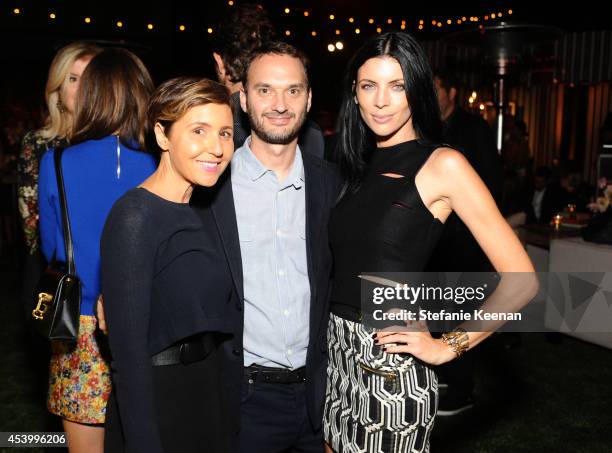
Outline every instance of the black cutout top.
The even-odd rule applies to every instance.
[[[361,280],[358,275],[380,272],[419,272],[423,270],[441,235],[443,223],[436,219],[425,205],[415,185],[415,176],[431,154],[439,145],[427,144],[414,140],[392,146],[376,149],[373,153],[361,185],[355,193],[346,195],[332,211],[330,219],[330,238],[334,259],[334,281],[331,299],[333,303],[339,303],[360,308]],[[402,174],[402,178],[390,177],[383,174]]]

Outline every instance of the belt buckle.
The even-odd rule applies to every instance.
[[[187,356],[189,349],[189,344],[187,343],[182,343],[179,348],[179,360],[181,364],[185,365],[189,363]]]
[[[193,341],[185,342],[180,345],[179,352],[179,360],[183,365],[187,365],[198,361],[202,359],[203,351],[203,346],[201,342]],[[199,351],[197,350],[199,345]]]
[[[253,384],[256,381],[259,370],[255,367],[248,367],[248,375],[247,373],[248,378],[248,382],[249,384]]]

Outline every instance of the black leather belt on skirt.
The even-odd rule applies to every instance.
[[[186,365],[192,363],[203,360],[217,345],[217,341],[215,333],[210,332],[186,339],[152,356],[152,366],[162,366],[180,364]]]
[[[361,323],[363,318],[361,310],[358,308],[353,306],[332,301],[330,307],[331,313],[335,315],[353,322]]]
[[[306,382],[306,374],[305,367],[303,367],[293,370],[278,368],[259,366],[261,365],[253,365],[244,368],[244,374],[250,381],[254,382],[277,383],[285,384]]]

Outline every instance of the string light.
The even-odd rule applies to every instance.
[[[234,1],[233,0],[229,0],[228,3],[229,6],[233,6],[234,5]]]
[[[328,51],[330,52],[334,52],[335,50],[335,46],[333,44],[329,44],[327,47]]]
[[[480,107],[479,107],[481,111],[484,111],[485,110],[485,106],[484,104],[480,104]]]
[[[338,50],[342,50],[343,48],[344,47],[342,42],[341,41],[337,41],[339,42],[336,42],[335,46]]]
[[[502,18],[504,14],[511,15],[515,12],[511,9],[509,9],[480,16],[470,16],[469,21],[474,22],[487,21]],[[431,23],[434,27],[441,28],[445,25],[451,26],[455,23],[460,25],[468,20],[466,16],[450,18],[439,20],[435,19],[431,19]],[[396,19],[400,24],[400,29],[405,30],[408,28],[407,21],[403,19],[388,17],[385,21],[387,25],[392,25]],[[369,25],[374,25],[377,33],[382,33],[382,26],[375,25],[375,18],[371,17],[367,19]],[[418,30],[424,30],[426,19],[418,19]],[[52,11],[47,13],[50,20],[57,20],[57,12]],[[353,16],[347,18],[348,22],[352,24],[358,23],[359,19]],[[93,23],[93,18],[86,15],[83,19],[85,24],[89,24]],[[17,7],[12,10],[14,15],[18,15],[22,13],[22,9]],[[177,27],[182,32],[187,30],[186,24],[178,24]],[[155,30],[154,23],[146,23],[147,30]],[[292,14],[290,6],[283,9],[285,14]],[[120,21],[115,22],[117,28],[123,28],[124,23]],[[303,16],[310,17],[310,11],[304,9]],[[361,28],[354,28],[354,34],[361,34]],[[333,21],[336,19],[335,14],[329,14],[329,19]],[[341,35],[341,29],[335,29],[335,35]],[[319,34],[315,31],[310,31],[313,38]],[[286,29],[285,36],[291,36],[291,31]],[[213,34],[213,28],[207,28],[208,34]],[[234,0],[229,0],[228,5],[234,5]],[[481,24],[478,28],[483,29]]]

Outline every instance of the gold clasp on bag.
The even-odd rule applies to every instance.
[[[45,314],[48,310],[51,303],[53,299],[53,295],[46,293],[38,293],[38,302],[36,308],[32,311],[32,315],[34,319],[42,320]]]

